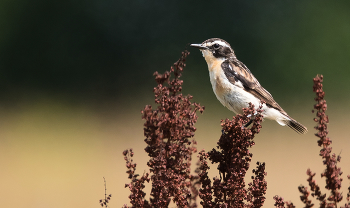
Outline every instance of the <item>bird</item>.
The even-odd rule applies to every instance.
[[[203,56],[207,63],[209,72],[210,80],[213,90],[217,98],[223,105],[236,114],[243,114],[243,108],[249,107],[249,103],[251,103],[255,106],[259,106],[262,100],[263,101],[262,112],[263,117],[271,120],[275,120],[278,124],[289,127],[300,134],[304,134],[308,131],[305,126],[298,122],[287,114],[274,99],[270,93],[265,89],[261,85],[248,68],[240,61],[237,58],[234,51],[228,42],[219,38],[211,38],[200,44],[190,44],[190,46],[197,48],[201,51]]]

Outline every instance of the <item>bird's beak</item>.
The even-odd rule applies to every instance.
[[[207,47],[202,45],[203,44],[191,44],[190,46],[203,50],[208,49]]]

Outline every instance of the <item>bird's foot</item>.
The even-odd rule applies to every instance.
[[[244,126],[246,129],[253,121],[253,119],[250,119]]]

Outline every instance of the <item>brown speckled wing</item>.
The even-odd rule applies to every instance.
[[[267,106],[274,108],[280,111],[287,116],[289,116],[287,114],[279,105],[273,98],[271,94],[261,86],[257,79],[256,79],[247,67],[241,62],[235,58],[230,58],[222,63],[222,67],[227,78],[232,84],[235,84],[235,82],[240,81],[246,91],[252,94],[259,99],[265,101]]]

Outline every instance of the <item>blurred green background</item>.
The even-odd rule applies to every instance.
[[[350,149],[347,131],[349,124],[350,86],[348,81],[350,76],[350,1],[236,1],[167,1],[87,0],[83,1],[1,0],[0,5],[0,68],[0,197],[3,207],[99,207],[98,200],[104,197],[103,176],[107,181],[107,194],[112,194],[110,207],[119,207],[128,202],[129,189],[124,189],[124,184],[128,182],[122,151],[130,147],[134,148],[138,174],[142,174],[147,168],[145,163],[148,159],[144,149],[143,123],[140,112],[146,104],[153,104],[154,71],[164,72],[179,58],[182,50],[187,49],[191,52],[183,76],[183,93],[193,95],[195,101],[207,107],[203,115],[199,116],[196,135],[199,149],[212,150],[220,136],[220,119],[230,118],[234,115],[217,101],[210,85],[206,62],[198,50],[189,48],[188,43],[200,43],[209,38],[218,37],[227,40],[234,49],[239,60],[246,64],[262,84],[291,116],[308,127],[309,133],[301,136],[289,129],[271,121],[264,122],[262,131],[256,138],[253,161],[267,162],[268,184],[266,207],[273,207],[273,195],[280,195],[301,207],[297,186],[301,184],[307,185],[305,171],[309,168],[318,173],[316,180],[321,181],[319,175],[323,169],[314,134],[311,110],[313,106],[312,79],[316,74],[323,74],[330,121],[329,128],[335,154],[341,152],[344,175],[350,174]],[[345,194],[349,181],[344,179],[343,185]],[[214,165],[211,170],[212,177],[218,174]]]

